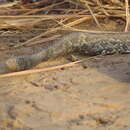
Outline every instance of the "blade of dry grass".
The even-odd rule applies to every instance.
[[[101,1],[97,0],[96,0],[97,4],[101,9],[102,12],[107,16],[109,16],[109,13],[104,9],[102,4]]]
[[[19,29],[25,27],[31,27],[41,22],[42,21],[48,20],[48,18],[44,18],[36,19],[32,18],[34,19],[22,19],[8,20],[3,20],[4,22],[5,23],[1,24],[0,25],[1,30],[3,28],[15,28]]]
[[[102,28],[96,17],[91,9],[87,3],[85,2],[86,7],[87,7],[90,12],[90,13],[95,21],[98,27],[102,30]]]
[[[33,10],[32,10],[28,12],[23,14],[24,15],[28,15],[37,13],[43,11],[47,11],[45,10],[51,9],[57,6],[61,5],[65,3],[65,1],[57,3],[56,4],[50,5],[46,7],[42,8],[35,10],[37,9]]]
[[[0,19],[4,18],[3,19],[5,18],[8,19],[12,18],[10,19],[23,18],[44,18],[57,19],[70,18],[74,17],[75,18],[79,18],[88,16],[88,17],[91,15],[85,15],[81,14],[83,15],[71,14],[66,14],[62,15],[11,15],[7,16],[3,15],[0,15]],[[127,15],[125,14],[114,14],[116,15],[111,15],[109,16],[116,17],[124,17]],[[94,14],[97,16],[95,17],[106,17],[106,15],[102,15],[98,13]]]
[[[73,62],[62,65],[60,65],[52,67],[40,69],[28,70],[17,72],[10,73],[6,74],[1,74],[0,77],[1,78],[9,77],[18,76],[31,74],[36,73],[50,71],[58,69],[65,67],[68,67],[76,65],[76,64],[82,62],[80,61],[75,61],[77,62]]]
[[[130,20],[129,16],[130,18],[129,10],[129,5],[128,0],[125,0],[126,12],[126,21],[125,32],[129,31],[128,30],[129,25],[130,21]]]
[[[8,15],[10,16],[1,15],[0,18],[4,18],[9,19],[7,18],[11,19],[10,18],[16,19],[14,18],[45,18],[56,19],[67,18],[71,17],[78,18],[87,16],[91,16],[89,15],[84,15],[70,14],[66,14],[62,15]]]
[[[47,4],[51,4],[52,0],[39,0],[37,1],[33,2],[35,3],[28,3],[24,4],[24,3],[19,5],[20,8],[36,8],[40,6],[41,8],[41,6],[45,6]]]
[[[83,5],[80,1],[76,2],[75,0],[64,0],[67,2],[71,3],[75,5],[78,5],[80,7],[84,7],[84,3]],[[94,3],[90,1],[84,1],[88,3],[86,4],[92,5],[93,7]]]
[[[55,35],[53,36],[48,38],[44,38],[40,40],[38,40],[28,44],[27,46],[30,46],[43,43],[52,41],[57,39],[61,37],[61,35]],[[18,46],[20,45],[16,45],[16,46],[13,47],[15,48],[20,47]]]
[[[64,28],[60,29],[63,30],[69,30],[79,32],[93,33],[105,33],[109,34],[120,33],[130,33],[128,32],[120,32],[116,31],[118,32],[112,31],[99,31],[91,30],[87,30],[83,29],[85,30],[81,29],[77,29],[73,27],[67,26],[64,25]]]
[[[17,4],[17,1],[14,1],[14,2],[2,4],[0,5],[0,9],[5,8],[11,7]]]

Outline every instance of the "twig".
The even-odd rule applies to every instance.
[[[82,60],[74,62],[73,62],[62,65],[60,65],[53,67],[45,68],[41,69],[27,70],[18,72],[14,72],[6,74],[2,74],[1,73],[0,78],[9,77],[17,76],[24,75],[28,75],[29,74],[43,72],[50,71],[58,69],[65,67],[69,67],[81,62]]]

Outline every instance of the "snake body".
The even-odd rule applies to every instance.
[[[115,34],[109,33],[98,33],[100,34],[93,33],[77,32],[73,32],[56,41],[51,45],[46,48],[44,48],[40,51],[37,53],[27,56],[22,56],[9,59],[5,62],[6,67],[12,71],[17,71],[29,69],[34,66],[38,64],[43,61],[61,56],[67,55],[71,53],[76,52],[80,54],[87,55],[87,56],[104,55],[118,53],[122,54],[126,53],[130,53],[130,33],[113,33]]]

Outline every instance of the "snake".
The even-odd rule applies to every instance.
[[[50,45],[44,48],[40,51],[36,53],[29,55],[24,55],[8,59],[5,61],[5,65],[9,70],[14,71],[20,71],[29,69],[42,62],[47,60],[56,58],[60,56],[64,56],[69,55],[75,52],[81,55],[88,56],[104,55],[117,54],[126,54],[130,53],[130,33],[98,33],[78,32],[71,32],[73,33],[68,34],[57,40],[56,40]]]

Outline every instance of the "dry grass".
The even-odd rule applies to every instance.
[[[14,23],[16,23],[15,20],[19,19],[25,21],[25,19],[30,21],[31,24],[27,26],[31,26],[34,25],[38,22],[35,21],[41,21],[41,18],[44,22],[43,17],[45,20],[47,19],[53,22],[54,19],[57,19],[59,21],[63,21],[67,18],[68,21],[72,19],[73,18],[77,18],[74,20],[85,17],[89,17],[89,19],[94,19],[95,22],[99,28],[103,29],[100,24],[99,19],[103,17],[113,17],[117,18],[126,19],[126,26],[125,31],[129,30],[128,29],[129,17],[129,4],[128,0],[123,1],[125,2],[118,0],[94,0],[96,1],[88,0],[63,0],[56,3],[53,2],[48,5],[44,5],[44,4],[43,0],[37,2],[25,5],[22,5],[18,3],[14,3],[17,4],[14,6],[14,4],[9,4],[1,5],[0,8],[0,19],[4,21],[5,21],[6,26],[8,22],[8,24],[7,28],[10,28],[12,23],[9,23],[8,20],[13,19]],[[26,23],[24,22],[20,24],[16,24],[12,27],[19,28],[19,26],[25,27],[21,25]],[[5,28],[5,25],[3,24],[2,23],[1,27]],[[35,20],[29,20],[33,18],[38,18]],[[88,20],[87,18],[86,21]]]

